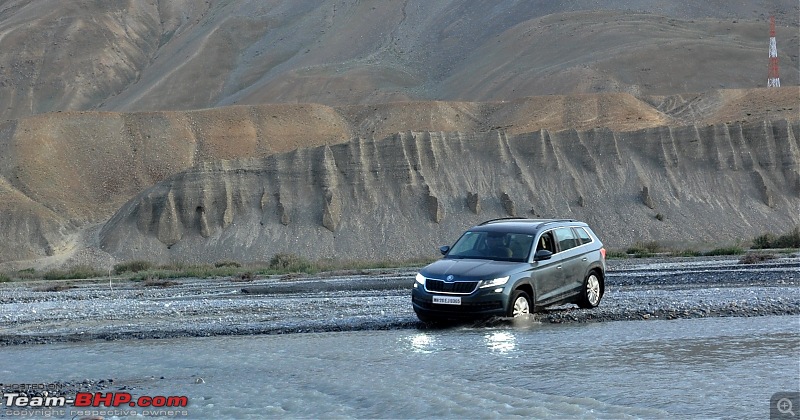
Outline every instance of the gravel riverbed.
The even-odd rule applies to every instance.
[[[312,277],[274,276],[243,282],[230,279],[178,279],[166,287],[148,286],[143,283],[117,279],[59,282],[15,282],[0,285],[0,345],[10,345],[75,341],[255,334],[275,334],[376,329],[425,328],[416,318],[410,305],[410,290],[416,269],[409,268],[320,275]],[[534,322],[557,323],[737,316],[800,315],[800,255],[790,255],[756,264],[739,264],[737,257],[661,258],[609,260],[605,294],[599,308],[583,310],[571,305],[550,308],[534,315]],[[52,284],[64,284],[72,288],[59,291],[46,291]],[[509,320],[490,320],[489,323],[503,323]]]

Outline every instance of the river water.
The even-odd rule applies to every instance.
[[[455,327],[446,329],[366,331],[82,343],[7,347],[0,349],[4,362],[0,367],[0,378],[7,383],[46,383],[54,381],[115,378],[115,387],[124,384],[133,395],[188,396],[189,404],[182,418],[252,418],[275,417],[340,418],[496,417],[553,418],[575,417],[632,418],[717,417],[768,418],[770,396],[775,392],[800,390],[800,321],[799,317],[767,316],[748,318],[709,318],[663,321],[655,320],[576,324],[540,324],[524,321],[516,325]]]

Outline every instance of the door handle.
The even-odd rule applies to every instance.
[[[558,269],[560,269],[558,270],[562,269],[562,265],[558,265],[557,268]]]
[[[582,261],[586,261],[589,259],[587,257],[583,257],[582,260]]]

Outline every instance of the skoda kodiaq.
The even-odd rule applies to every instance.
[[[603,244],[587,224],[574,220],[542,220],[515,218],[490,220],[467,230],[453,245],[440,247],[443,258],[423,268],[416,276],[412,291],[413,309],[422,322],[470,317],[501,316],[514,317],[536,311],[547,306],[573,302],[582,308],[592,308],[598,305],[603,295],[606,264]]]

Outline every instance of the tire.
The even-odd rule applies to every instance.
[[[602,277],[598,273],[597,271],[591,271],[584,280],[577,304],[580,308],[587,309],[594,308],[598,306],[603,295],[604,290]]]
[[[526,292],[517,289],[512,295],[507,312],[507,317],[517,317],[522,315],[533,314],[534,310],[531,298]]]

